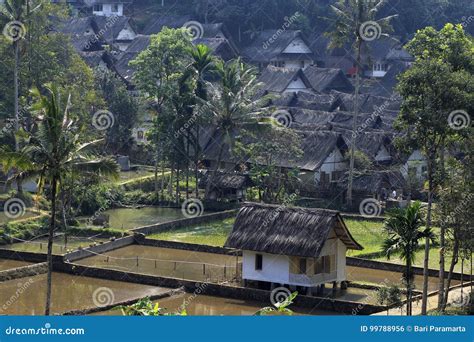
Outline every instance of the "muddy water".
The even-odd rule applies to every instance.
[[[107,268],[131,272],[200,281],[206,280],[215,281],[231,280],[235,275],[237,257],[217,254],[153,247],[147,246],[133,245],[105,253],[102,255],[84,259],[74,262],[81,265]],[[241,262],[240,256],[237,261]]]
[[[161,307],[168,313],[175,313],[185,307],[187,314],[193,316],[216,316],[220,315],[243,316],[253,315],[257,311],[266,306],[271,306],[271,303],[266,303],[254,301],[248,301],[209,296],[202,295],[194,296],[191,294],[184,294],[161,299],[157,301]],[[292,307],[295,315],[339,315],[338,313],[322,310]],[[97,315],[121,315],[120,311],[110,310],[105,312],[97,313]]]
[[[110,240],[106,239],[94,238],[93,239],[74,237],[69,237],[66,245],[63,237],[59,237],[55,238],[53,246],[53,254],[58,255],[62,255],[74,250],[78,249],[80,247],[88,247],[93,244],[97,244],[101,242],[106,242]],[[1,245],[0,249],[4,249],[18,251],[26,252],[43,253],[47,253],[47,239],[37,239],[32,241],[22,242],[6,245]]]
[[[72,310],[91,308],[95,307],[94,301],[100,305],[105,303],[111,304],[126,300],[135,299],[162,293],[170,289],[163,288],[129,283],[76,276],[60,273],[53,273],[52,302],[52,312],[59,313]],[[14,280],[0,283],[0,315],[42,315],[44,310],[46,281],[46,274],[32,277]]]
[[[376,284],[381,285],[385,285],[389,286],[394,284],[399,286],[403,288],[402,274],[394,272],[388,271],[371,269],[367,268],[347,266],[347,276],[348,280],[352,281],[367,282]],[[430,277],[428,285],[430,291],[436,291],[438,288],[438,278]],[[421,291],[423,287],[423,276],[416,275],[414,281],[415,289]],[[452,284],[455,285],[459,283],[458,281],[453,281]]]
[[[32,263],[21,261],[12,260],[4,259],[0,259],[0,271],[3,271],[20,267],[29,266],[27,265],[32,265]]]
[[[109,215],[110,219],[109,224],[110,228],[121,229],[126,230],[139,227],[176,220],[184,217],[182,213],[181,209],[156,207],[145,207],[147,208],[135,209],[123,208],[117,209],[113,209],[105,211],[104,214]]]

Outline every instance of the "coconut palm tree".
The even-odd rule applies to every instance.
[[[192,60],[190,67],[196,74],[196,83],[195,94],[200,100],[207,101],[207,97],[206,77],[215,71],[215,59],[213,56],[212,50],[207,46],[203,44],[199,44],[190,49],[190,53]],[[201,119],[198,114],[195,125],[196,138],[195,136],[195,154],[194,158],[195,166],[195,195],[197,199],[199,197],[198,188],[198,166],[200,151],[200,131]]]
[[[6,20],[4,28],[8,36],[11,41],[14,54],[13,87],[14,93],[14,129],[15,151],[19,151],[20,147],[17,135],[19,131],[20,125],[19,94],[19,70],[21,58],[20,53],[20,45],[26,34],[26,29],[25,22],[33,11],[34,12],[41,5],[39,5],[32,9],[29,0],[6,0],[2,3],[0,3],[0,19]],[[22,184],[20,179],[17,182],[18,193],[22,193]]]
[[[387,0],[339,0],[331,7],[336,17],[332,20],[333,24],[334,30],[326,33],[330,38],[329,49],[344,47],[347,43],[352,44],[352,48],[356,57],[356,77],[354,99],[354,105],[353,132],[351,140],[350,165],[347,195],[347,201],[348,205],[352,206],[352,190],[354,169],[355,151],[355,144],[357,124],[357,120],[359,113],[359,99],[361,83],[360,74],[362,68],[361,57],[362,50],[366,42],[376,39],[381,36],[388,36],[388,32],[393,31],[390,22],[397,15],[392,15],[377,19],[377,15],[381,8],[386,4]]]
[[[407,295],[407,315],[412,315],[412,305],[413,273],[412,266],[415,260],[415,255],[420,245],[420,241],[427,239],[434,241],[434,235],[430,228],[424,227],[422,218],[420,202],[416,202],[403,209],[395,209],[389,212],[384,224],[384,228],[388,236],[383,244],[383,251],[389,259],[393,253],[399,253],[401,259],[405,261],[406,268],[403,276],[406,285]]]
[[[37,89],[32,90],[31,95],[38,100],[32,107],[33,112],[37,114],[38,126],[34,134],[29,135],[27,143],[19,152],[4,153],[0,152],[0,160],[3,164],[6,160],[12,165],[21,165],[24,171],[17,175],[17,179],[40,177],[40,185],[48,185],[50,194],[51,210],[48,238],[47,259],[48,267],[45,315],[50,315],[52,275],[52,258],[53,240],[56,227],[57,200],[61,184],[66,174],[77,173],[86,174],[88,173],[114,177],[118,175],[118,166],[112,158],[97,158],[92,153],[92,147],[97,144],[100,140],[84,143],[80,141],[80,133],[77,123],[71,117],[69,111],[70,97],[63,101],[57,88],[51,85],[45,85],[45,96]]]
[[[233,147],[234,135],[238,129],[249,129],[258,127],[259,117],[263,104],[267,101],[267,97],[254,97],[261,85],[257,80],[255,69],[244,64],[239,58],[226,63],[222,61],[216,62],[216,73],[219,80],[215,86],[208,82],[208,101],[199,100],[203,105],[202,109],[209,113],[213,122],[215,136],[219,136],[223,138],[218,148],[218,154],[215,167],[211,174],[206,187],[206,199],[209,196],[210,188],[219,167],[225,146]]]

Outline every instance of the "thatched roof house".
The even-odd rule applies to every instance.
[[[234,172],[222,172],[218,171],[213,178],[210,187],[211,192],[209,198],[215,200],[221,199],[234,200],[243,200],[245,196],[245,189],[252,185],[250,177],[246,174]],[[211,172],[205,172],[199,180],[199,187],[206,188],[211,179]]]
[[[290,92],[300,93],[323,94],[332,91],[349,92],[353,92],[353,87],[350,81],[340,69],[335,69],[321,68],[313,66],[308,66],[304,68],[285,68],[268,65],[258,80],[263,83],[263,90],[268,93],[282,94]]]
[[[353,238],[339,213],[331,210],[281,206],[251,203],[247,203],[239,210],[233,229],[224,246],[243,250],[243,279],[308,287],[315,287],[327,282],[340,282],[345,280],[345,259],[347,249],[360,250],[364,248]]]
[[[262,70],[270,64],[274,66],[299,69],[314,64],[316,60],[316,55],[310,47],[310,45],[304,36],[301,31],[293,30],[277,30],[266,30],[258,32],[250,44],[242,50],[243,57],[247,62],[258,65]]]

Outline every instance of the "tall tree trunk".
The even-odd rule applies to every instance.
[[[423,277],[422,303],[421,314],[423,315],[427,315],[428,293],[429,267],[430,240],[427,236],[425,243],[424,264]],[[427,213],[426,228],[430,230],[431,226],[433,193],[433,179],[434,153],[430,152],[428,158],[428,184],[429,182],[428,191],[428,204]]]
[[[455,239],[453,249],[453,253],[451,261],[448,275],[444,291],[445,295],[444,294],[442,305],[440,309],[443,313],[444,312],[446,308],[449,295],[449,289],[451,285],[452,277],[454,270],[455,267],[458,262],[459,250],[459,241],[455,236]]]
[[[440,246],[439,255],[440,253],[439,262],[439,275],[438,298],[438,310],[442,310],[442,304],[444,300],[445,270],[445,264],[446,242],[446,227],[444,223],[442,223],[440,229]],[[440,179],[445,179],[445,159],[444,138],[441,144],[440,155],[440,169],[441,173],[440,175]]]
[[[412,288],[411,279],[411,275],[410,277],[411,271],[411,266],[410,261],[407,261],[406,266],[406,280],[405,278],[407,289],[407,304],[406,308],[407,312],[406,311],[407,316],[411,316],[412,312],[411,308],[412,302],[411,304],[412,299],[412,295],[411,286]]]
[[[176,172],[176,205],[179,205],[180,197],[179,185],[180,177],[180,166],[178,161],[176,164],[177,169]]]
[[[359,106],[360,84],[360,78],[361,56],[361,47],[362,43],[361,38],[358,37],[356,43],[357,54],[356,65],[356,82],[355,86],[354,107],[353,125],[352,129],[351,144],[350,159],[349,174],[347,194],[347,203],[351,208],[353,205],[352,189],[353,187],[354,166],[355,156],[355,144],[356,138],[357,120],[359,113]]]
[[[189,130],[187,131],[186,144],[186,167],[185,172],[186,172],[185,176],[186,186],[186,199],[189,199],[189,155],[190,147],[189,134]]]
[[[199,197],[198,181],[199,177],[198,165],[199,161],[200,141],[200,130],[199,119],[198,117],[198,121],[196,124],[196,138],[195,157],[195,171],[194,169],[195,175],[195,183],[196,181],[195,188],[195,196],[197,200]]]
[[[205,194],[205,198],[208,199],[210,194],[211,187],[214,182],[216,176],[220,165],[223,151],[223,149],[224,147],[222,143],[219,148],[218,159],[217,157],[216,165],[212,171],[209,177],[207,177],[207,181]]]
[[[53,253],[53,241],[55,229],[56,215],[56,204],[57,182],[57,177],[54,176],[52,180],[51,189],[51,219],[48,237],[47,256],[47,266],[48,264],[47,278],[46,297],[45,314],[46,316],[50,315],[51,297],[52,284],[53,258],[52,251]]]
[[[14,41],[13,45],[14,51],[14,73],[13,77],[14,85],[14,132],[15,150],[17,153],[20,149],[19,142],[17,134],[19,131],[20,124],[19,101],[19,65],[20,61],[19,50],[19,41]],[[18,194],[23,194],[22,181],[19,177],[16,180]]]

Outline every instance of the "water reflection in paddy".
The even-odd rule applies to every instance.
[[[109,239],[94,237],[89,238],[85,237],[75,237],[69,236],[66,244],[64,237],[58,237],[54,239],[53,250],[53,254],[58,255],[62,255],[74,250],[78,249],[80,247],[84,248],[94,244],[99,244],[110,240]],[[24,241],[6,245],[0,245],[0,249],[12,250],[22,252],[47,253],[47,238],[40,238],[34,240]]]
[[[12,260],[4,259],[0,259],[0,271],[3,271],[20,267],[28,266],[33,264],[28,262],[22,261]]]
[[[174,208],[152,207],[146,207],[141,209],[125,208],[111,209],[103,212],[105,215],[109,215],[109,226],[110,228],[127,230],[139,227],[176,220],[184,217],[182,213],[181,209]]]
[[[358,267],[351,266],[347,266],[347,279],[351,281],[356,281],[361,282],[372,283],[385,286],[396,285],[402,288],[404,287],[401,273],[385,270],[381,270]],[[428,288],[429,291],[434,291],[438,290],[438,278],[433,277],[429,277]],[[421,291],[423,287],[423,276],[415,275],[414,281],[415,289]],[[452,285],[459,284],[459,281],[452,280]]]
[[[52,312],[57,313],[73,310],[91,308],[95,308],[94,298],[98,299],[101,292],[104,297],[111,304],[133,299],[156,295],[170,290],[165,288],[85,277],[71,275],[60,273],[53,273],[52,302]],[[42,275],[3,282],[0,283],[0,315],[41,315],[44,313],[46,281],[46,274]]]
[[[271,304],[254,301],[249,301],[233,299],[202,295],[194,296],[188,293],[170,297],[164,298],[157,301],[160,307],[166,309],[166,313],[173,313],[181,310],[184,303],[188,315],[195,316],[207,316],[230,315],[242,316],[255,314],[255,312],[264,307],[271,306]],[[314,309],[300,308],[292,306],[295,315],[338,315],[338,313],[327,311]],[[98,313],[95,315],[121,315],[120,310],[110,310],[104,312]]]
[[[233,256],[173,249],[135,245],[131,245],[95,256],[74,262],[81,265],[106,268],[137,273],[155,275],[200,281],[217,281],[230,280],[235,277],[236,263],[241,262],[240,258]]]

